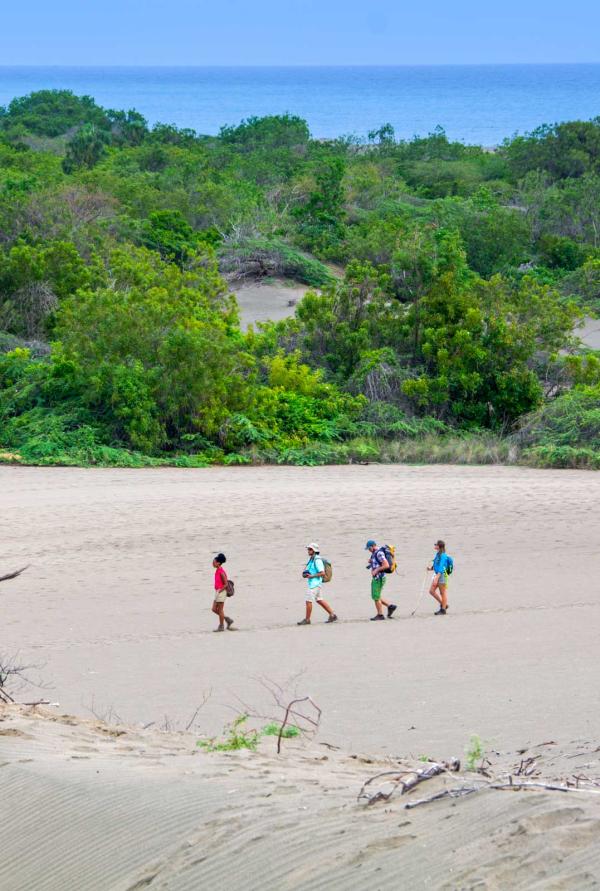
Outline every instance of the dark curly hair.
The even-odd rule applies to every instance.
[[[223,553],[219,553],[214,557],[215,561],[219,563],[221,565],[225,563],[226,561],[226,557]]]

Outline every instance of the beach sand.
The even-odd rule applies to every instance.
[[[599,874],[600,788],[565,794],[537,789],[522,792],[485,790],[461,799],[446,799],[407,810],[404,804],[445,791],[485,783],[487,778],[466,770],[429,779],[411,792],[369,806],[357,797],[365,780],[391,769],[402,775],[428,767],[424,762],[390,757],[385,759],[288,741],[278,757],[272,739],[263,741],[257,751],[205,752],[196,747],[196,736],[114,726],[34,709],[0,708],[2,856],[0,860],[0,887],[12,890],[132,891],[143,888],[195,891],[200,888],[251,889],[270,887],[281,889],[578,889],[597,888]],[[496,771],[518,771],[525,758],[532,758],[546,781],[574,782],[573,774],[600,772],[600,759],[592,744],[574,741],[566,748],[547,740],[525,752],[489,753]],[[371,783],[372,791],[391,792],[387,776]],[[541,782],[541,777],[515,777],[514,782]]]
[[[597,777],[600,721],[597,703],[600,605],[596,580],[600,529],[600,477],[592,473],[504,467],[372,466],[132,470],[0,467],[3,525],[0,570],[32,564],[21,577],[0,587],[3,654],[16,653],[47,686],[19,693],[27,700],[41,696],[60,703],[54,713],[117,716],[123,723],[153,727],[130,732],[170,751],[133,761],[104,730],[15,713],[10,718],[19,734],[0,734],[1,799],[14,828],[3,836],[11,857],[3,888],[138,888],[147,867],[183,856],[176,870],[145,883],[158,887],[290,888],[370,887],[593,888],[600,882],[600,855],[589,848],[590,833],[599,835],[600,803],[552,793],[490,793],[424,807],[405,830],[402,808],[355,810],[359,782],[394,757],[460,758],[474,733],[503,765],[544,742],[555,741],[561,776],[572,766]],[[195,755],[198,775],[186,764],[199,734],[218,734],[243,703],[264,716],[274,713],[264,678],[313,698],[324,712],[317,739],[282,763],[269,752]],[[335,568],[327,593],[341,620],[328,627],[317,610],[312,628],[295,626],[303,614],[305,544],[315,538]],[[400,572],[389,580],[385,591],[399,606],[394,620],[373,624],[364,543],[370,536],[397,545]],[[413,619],[433,541],[443,536],[455,561],[447,617],[434,617],[432,599],[424,596]],[[211,557],[223,548],[237,593],[228,606],[239,631],[213,634]],[[156,734],[160,726],[182,729],[207,695],[194,725],[195,736]],[[110,739],[110,757],[104,769],[98,737]],[[329,757],[325,781],[318,760],[324,753]],[[168,755],[178,739],[184,747],[182,755]],[[26,884],[33,868],[38,870],[39,884]],[[358,770],[352,755],[368,753]]]
[[[238,284],[232,288],[239,306],[241,327],[245,330],[249,324],[271,321],[279,321],[295,314],[295,307],[309,289],[308,286],[284,279],[269,279],[268,281],[250,280]]]
[[[583,343],[588,348],[596,350],[600,350],[600,319],[594,319],[590,317],[586,317],[581,327],[577,332]]]

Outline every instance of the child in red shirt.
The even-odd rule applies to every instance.
[[[215,632],[224,632],[226,624],[227,630],[229,630],[234,620],[224,615],[224,607],[227,595],[227,584],[228,578],[223,566],[227,559],[223,553],[219,553],[213,560],[212,564],[215,569],[214,586],[215,592],[212,610],[219,618],[219,625]]]

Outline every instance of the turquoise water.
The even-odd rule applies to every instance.
[[[385,122],[393,123],[398,137],[409,138],[416,134],[424,135],[441,124],[451,138],[490,146],[515,133],[530,130],[539,124],[600,115],[600,64],[583,65],[548,65],[373,67],[248,68],[66,68],[0,67],[0,105],[5,105],[13,98],[41,88],[68,88],[80,94],[90,94],[102,105],[114,108],[138,108],[152,124],[158,121],[192,128],[207,135],[217,133],[221,125],[235,123],[248,116],[290,112],[306,118],[315,137],[332,137],[345,134],[363,135]]]

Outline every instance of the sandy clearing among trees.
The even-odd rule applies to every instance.
[[[238,284],[232,289],[236,296],[240,310],[241,328],[245,329],[250,325],[259,322],[278,321],[294,314],[296,304],[300,301],[310,287],[282,279],[270,279],[266,282],[252,280]]]

